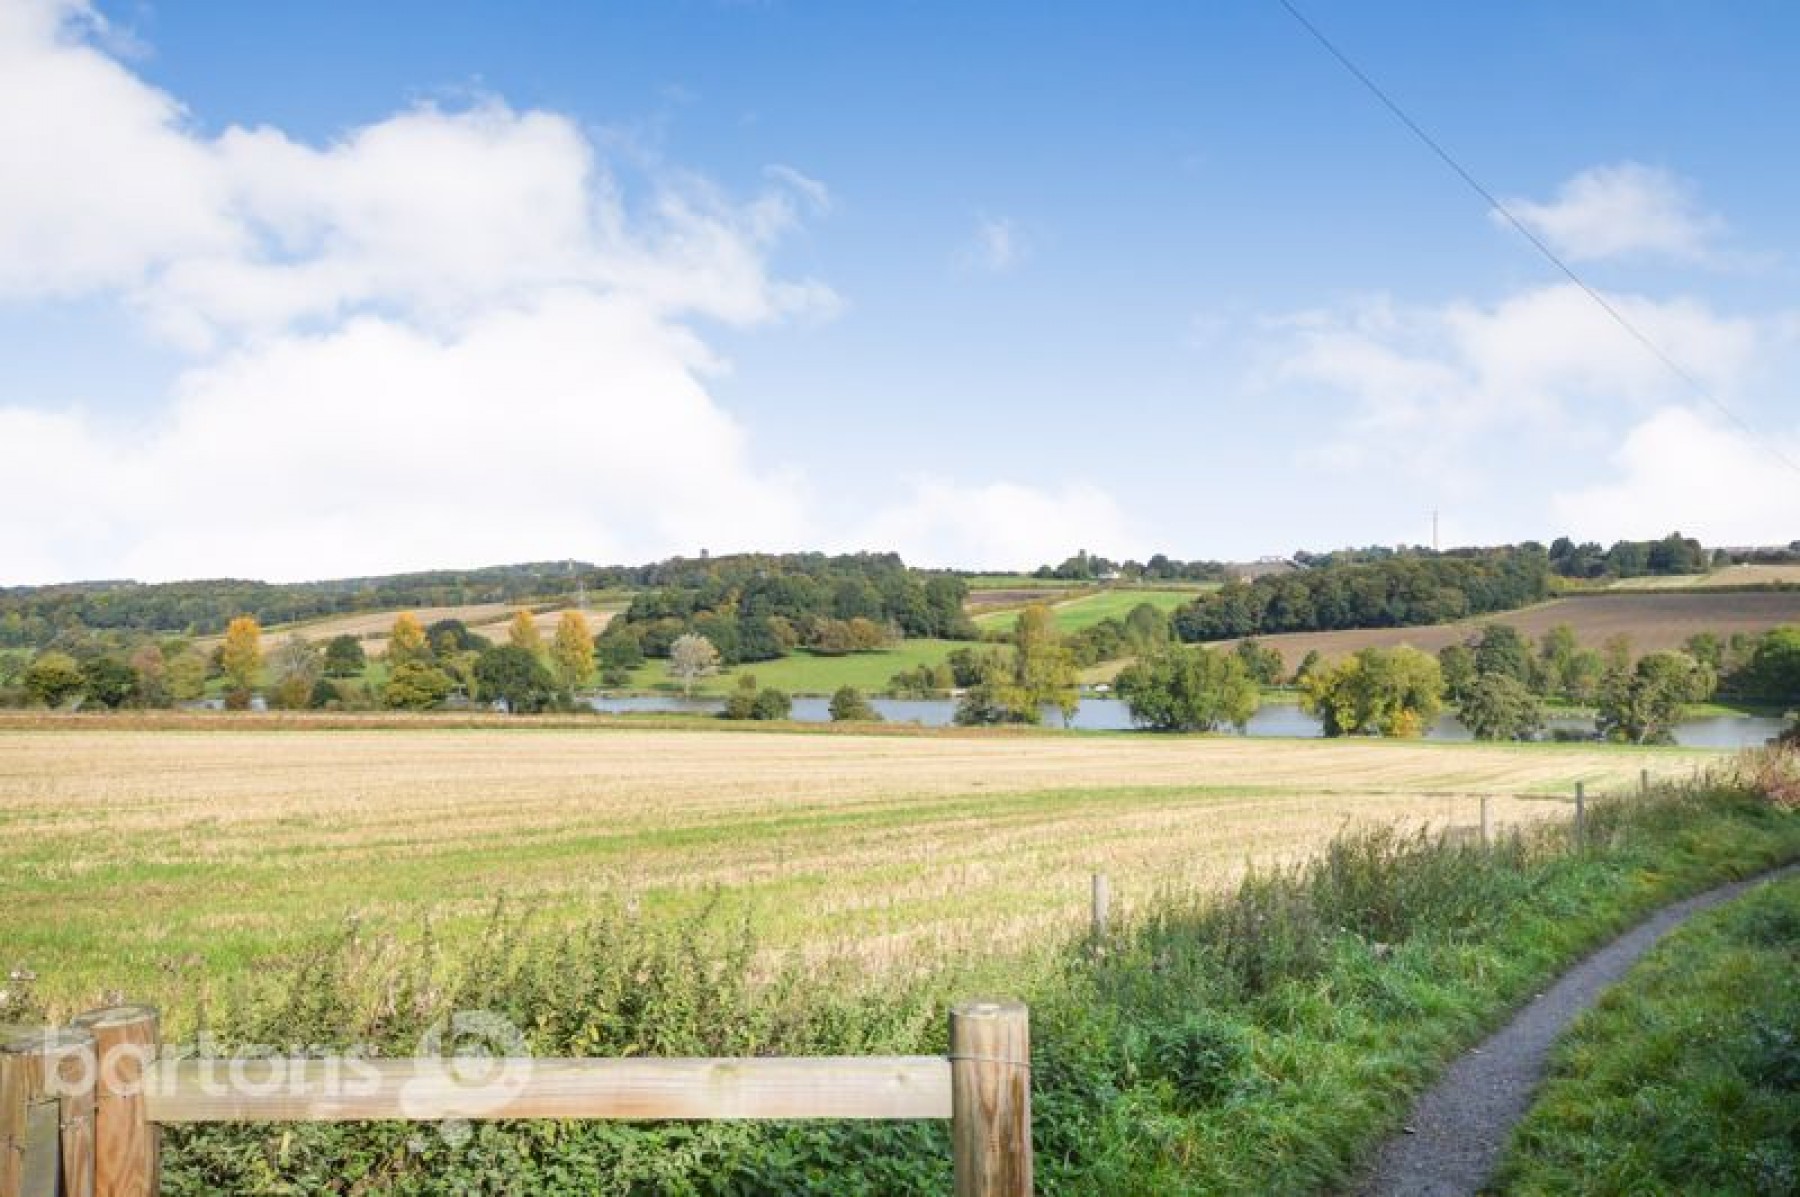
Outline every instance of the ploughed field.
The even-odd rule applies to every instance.
[[[941,953],[1015,945],[1081,925],[1091,871],[1108,872],[1119,908],[1169,885],[1226,886],[1251,862],[1289,861],[1319,848],[1348,823],[1383,822],[1474,827],[1484,793],[1497,825],[1568,816],[1575,781],[1595,792],[1636,787],[1639,769],[1679,777],[1720,756],[1703,751],[1576,745],[1489,746],[1120,735],[858,734],[554,727],[338,726],[302,731],[245,720],[241,729],[134,728],[82,720],[0,728],[0,971],[25,968],[60,1011],[118,993],[184,1010],[209,986],[255,986],[267,968],[353,917],[383,933],[464,936],[503,898],[551,922],[615,902],[653,919],[678,917],[716,898],[774,947],[855,952],[876,970]]]

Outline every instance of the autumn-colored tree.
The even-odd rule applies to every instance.
[[[585,683],[592,674],[594,666],[594,644],[592,634],[586,619],[579,610],[567,610],[560,617],[550,651],[552,668],[560,688],[566,692],[571,691]]]
[[[139,699],[143,705],[153,707],[167,706],[170,696],[167,683],[168,663],[160,646],[146,643],[135,650],[130,659],[130,664],[136,676],[136,688]]]
[[[406,611],[397,617],[390,631],[387,652],[387,659],[390,667],[413,661],[427,660],[430,656],[430,649],[424,627],[416,615]]]
[[[509,626],[508,641],[511,645],[523,649],[540,658],[544,656],[544,646],[541,634],[531,612],[524,609],[516,611]]]
[[[253,616],[245,615],[233,619],[228,626],[222,648],[221,666],[233,689],[247,693],[255,687],[263,662],[260,625]]]

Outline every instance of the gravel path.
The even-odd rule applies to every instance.
[[[1405,1131],[1384,1144],[1369,1175],[1357,1192],[1367,1197],[1459,1197],[1479,1193],[1495,1169],[1515,1123],[1525,1114],[1544,1073],[1550,1048],[1567,1026],[1666,934],[1694,914],[1736,897],[1757,884],[1800,872],[1798,863],[1700,894],[1667,907],[1573,967],[1523,1009],[1505,1027],[1456,1061],[1434,1087],[1421,1096],[1408,1118]]]

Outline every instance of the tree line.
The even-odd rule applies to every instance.
[[[1336,562],[1294,572],[1259,577],[1249,582],[1229,582],[1215,592],[1201,595],[1174,613],[1173,626],[1180,639],[1192,643],[1289,632],[1426,625],[1511,609],[1542,600],[1549,594],[1549,557],[1540,546],[1528,545],[1437,554],[1412,554],[1371,561]]]
[[[878,651],[904,638],[976,639],[977,632],[963,609],[968,583],[958,575],[912,570],[895,554],[799,555],[730,557],[676,572],[634,596],[628,609],[605,630],[602,652],[608,659],[667,658],[682,636],[706,638],[726,666],[778,659],[802,648],[823,656]]]

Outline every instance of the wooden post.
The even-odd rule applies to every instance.
[[[25,1028],[0,1025],[0,1197],[21,1197],[23,1182],[22,1169],[27,1133],[28,1110],[31,1098],[23,1054],[6,1051],[5,1042],[25,1032]]]
[[[147,1065],[154,1061],[159,1043],[159,1014],[154,1007],[129,1005],[93,1010],[74,1019],[72,1024],[94,1034],[99,1068],[96,1080],[95,1179],[96,1197],[155,1197],[159,1190],[159,1131],[148,1121],[143,1082]]]
[[[1640,768],[1640,790],[1641,796],[1648,796],[1650,789],[1650,782],[1649,773],[1647,768]]]
[[[1582,849],[1585,845],[1585,787],[1583,782],[1578,781],[1575,786],[1574,836],[1577,849]]]
[[[1028,1197],[1034,1191],[1030,1112],[1029,1016],[1025,1004],[1011,1000],[965,1002],[952,1008],[950,1026],[950,1057],[952,1073],[952,1127],[955,1197]]]
[[[53,1098],[37,1098],[28,1104],[25,1141],[19,1164],[22,1197],[57,1197],[61,1183],[60,1118],[58,1102]]]
[[[1098,946],[1106,940],[1109,927],[1110,891],[1108,877],[1102,873],[1094,873],[1092,877],[1091,908],[1091,927],[1093,943]]]
[[[1491,845],[1490,802],[1489,796],[1483,794],[1480,798],[1480,843],[1485,848]]]
[[[26,1084],[33,1097],[41,1096],[56,1100],[60,1129],[59,1137],[61,1197],[94,1197],[94,1085],[96,1070],[94,1036],[88,1031],[72,1028],[57,1028],[15,1037],[0,1047],[0,1054],[18,1056],[23,1062]]]

